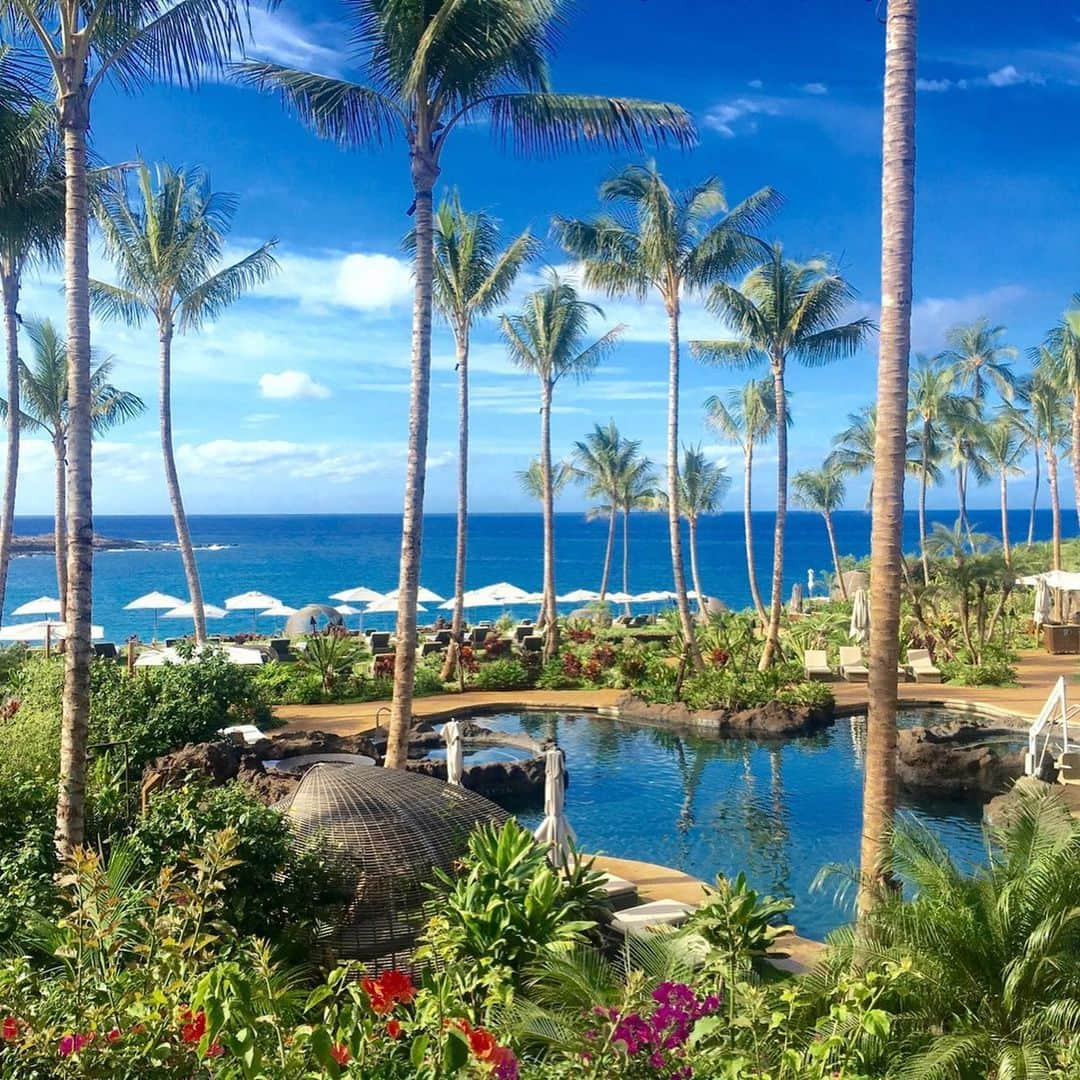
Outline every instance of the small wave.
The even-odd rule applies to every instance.
[[[220,551],[238,546],[234,544],[228,544],[214,543],[207,545],[196,545],[194,550],[215,551]]]

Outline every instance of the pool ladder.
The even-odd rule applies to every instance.
[[[1025,755],[1024,768],[1025,775],[1036,777],[1044,774],[1048,752],[1052,764],[1070,754],[1069,723],[1080,715],[1080,706],[1068,704],[1065,677],[1059,677],[1029,730],[1027,751]],[[1055,748],[1051,744],[1057,730],[1060,729],[1060,746]]]

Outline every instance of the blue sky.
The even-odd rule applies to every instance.
[[[186,498],[191,512],[399,512],[407,418],[411,283],[400,248],[410,198],[405,150],[348,154],[310,135],[269,97],[218,82],[193,93],[161,86],[132,99],[106,90],[96,100],[92,134],[102,157],[205,165],[218,188],[241,196],[233,239],[236,254],[276,236],[281,272],[204,332],[178,343],[174,389],[175,436]],[[829,256],[860,292],[860,309],[875,315],[879,257],[880,91],[883,30],[867,0],[762,0],[754,5],[686,0],[580,0],[552,68],[556,88],[666,99],[685,105],[701,128],[696,150],[657,155],[673,185],[719,175],[732,202],[767,183],[782,191],[787,203],[768,231],[795,257]],[[1023,349],[1037,342],[1079,286],[1074,228],[1068,225],[1080,162],[1074,130],[1080,83],[1080,6],[1053,0],[1014,5],[958,0],[922,6],[914,348],[935,351],[949,326],[985,314],[1009,327],[1009,341]],[[444,159],[442,183],[458,187],[467,206],[487,208],[515,232],[528,227],[546,238],[551,214],[589,215],[599,182],[625,159],[605,152],[536,162],[502,152],[479,125],[457,132]],[[555,452],[562,455],[594,423],[613,418],[657,460],[663,457],[666,362],[665,325],[659,306],[605,300],[597,332],[619,321],[628,325],[623,345],[589,384],[559,386],[553,425]],[[490,322],[478,328],[473,352],[472,503],[476,511],[532,510],[512,476],[537,452],[536,382],[509,365]],[[156,337],[151,331],[100,324],[94,344],[117,357],[116,381],[145,395],[148,414],[97,444],[98,513],[167,513],[156,434]],[[793,370],[792,468],[818,464],[847,415],[873,399],[876,342],[852,361],[819,371]],[[288,0],[274,13],[254,12],[255,53],[289,64],[356,77],[344,50],[344,10],[333,3]],[[453,509],[456,421],[452,346],[444,327],[435,334],[428,511]],[[740,459],[703,426],[701,402],[744,377],[701,367],[686,356],[682,408],[684,439],[703,442],[735,475],[729,503],[740,505]],[[50,512],[49,447],[28,439],[19,511]],[[44,272],[24,289],[24,315],[62,314],[56,273]],[[683,339],[723,333],[693,297],[686,304]],[[757,506],[772,506],[771,457],[764,452],[754,481]],[[951,484],[931,495],[931,504],[952,506]],[[974,505],[994,505],[995,487],[975,492]],[[865,483],[850,484],[849,505],[862,505]],[[561,508],[584,506],[580,493],[570,493]],[[550,244],[546,261],[565,262]]]

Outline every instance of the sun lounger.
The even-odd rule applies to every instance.
[[[661,899],[642,904],[617,912],[612,919],[610,925],[613,930],[624,935],[631,933],[642,933],[664,927],[676,927],[684,923],[694,909],[690,904],[670,899]]]
[[[420,657],[424,658],[431,655],[440,654],[445,650],[445,646],[436,641],[424,641],[421,646]]]
[[[1074,751],[1067,751],[1060,754],[1054,763],[1058,771],[1058,779],[1059,783],[1070,785],[1080,785],[1080,752]]]
[[[371,634],[370,643],[372,654],[376,656],[392,652],[390,641],[391,633],[388,631],[376,631]]]
[[[267,651],[271,659],[280,662],[286,662],[295,660],[290,647],[290,641],[286,638],[280,638],[278,639],[270,639],[267,646]]]
[[[531,622],[519,624],[514,630],[514,641],[519,644],[528,636],[534,635],[535,631],[534,625]]]
[[[540,653],[543,648],[543,636],[536,634],[531,634],[521,639],[520,644],[522,652],[527,653]]]
[[[840,673],[843,680],[851,682],[864,682],[868,680],[869,672],[863,661],[862,651],[859,647],[848,646],[839,648]]]
[[[93,644],[94,653],[96,658],[117,660],[119,653],[116,644],[112,642],[102,642]]]
[[[805,650],[804,655],[804,674],[807,679],[829,679],[833,678],[833,672],[828,663],[826,650]]]
[[[942,672],[935,666],[928,650],[924,649],[908,649],[908,666],[916,682],[931,683],[942,683]]]
[[[471,633],[468,638],[468,643],[474,648],[479,648],[483,646],[487,638],[492,632],[491,627],[482,626],[478,626],[471,631]]]

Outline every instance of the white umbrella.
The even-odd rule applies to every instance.
[[[184,602],[180,599],[171,595],[160,592],[154,591],[137,598],[126,605],[124,610],[149,610],[153,612],[154,622],[154,638],[157,639],[158,621],[160,612],[169,610],[182,606]]]
[[[50,620],[43,620],[21,624],[13,624],[0,629],[0,640],[22,642],[44,642],[48,637],[57,640],[64,638],[67,633],[66,623]],[[90,629],[92,640],[99,640],[105,636],[102,626],[92,625]]]
[[[418,590],[417,597],[418,601],[422,603],[438,603],[444,600],[444,598],[431,590],[421,586]],[[395,589],[385,594],[386,598],[396,601],[399,593],[399,589]]]
[[[803,588],[801,582],[796,582],[792,587],[789,605],[789,611],[794,612],[801,612],[803,604]]]
[[[168,664],[184,665],[198,662],[202,655],[197,651],[193,651],[189,658],[185,658],[173,647],[144,652],[135,661],[135,667],[162,666]],[[260,665],[265,661],[262,653],[256,649],[229,646],[224,649],[227,659],[232,663],[243,666],[253,666]]]
[[[336,605],[334,609],[346,619],[350,616],[360,616],[358,625],[362,628],[364,609],[355,607],[346,603]]]
[[[658,590],[648,591],[638,594],[634,598],[634,602],[643,603],[654,603],[665,602],[676,598],[676,594],[670,591]]]
[[[586,603],[598,600],[601,595],[597,592],[585,589],[578,589],[557,597],[557,601],[561,603]]]
[[[464,768],[462,734],[459,723],[455,720],[451,720],[444,725],[443,734],[447,747],[447,783],[462,787],[462,779]]]
[[[250,591],[226,599],[224,605],[227,611],[252,611],[253,630],[257,632],[257,619],[260,612],[281,602],[277,598],[257,591]]]
[[[545,816],[535,833],[536,840],[550,845],[548,857],[555,867],[566,865],[570,843],[576,841],[575,833],[565,816],[564,807],[565,772],[562,751],[556,747],[545,752]]]
[[[162,618],[177,619],[194,619],[194,609],[190,601],[165,612]],[[224,609],[211,604],[203,604],[204,618],[223,618],[229,613]]]
[[[341,591],[331,595],[330,598],[344,603],[369,603],[381,600],[384,595],[374,590],[363,586],[359,586],[354,588]]]
[[[612,603],[621,604],[628,604],[636,601],[636,597],[626,592],[619,591],[607,594],[607,600]]]
[[[1039,577],[1035,586],[1035,595],[1033,617],[1033,621],[1037,627],[1049,621],[1051,613],[1051,600],[1050,591],[1044,578]]]
[[[49,615],[58,615],[62,609],[59,599],[43,596],[36,599],[23,604],[18,607],[12,612],[12,616]]]
[[[867,641],[869,634],[870,615],[867,592],[862,587],[855,591],[853,598],[853,607],[849,631],[849,635],[854,642],[862,644]]]
[[[392,613],[396,612],[398,607],[396,598],[392,597],[388,594],[379,600],[371,603],[364,609],[365,614],[384,613]],[[423,605],[418,603],[415,609],[417,613],[423,613],[427,610]]]
[[[296,613],[296,609],[279,601],[259,613],[261,617],[282,618],[286,618]]]
[[[815,586],[815,573],[812,568],[807,571],[807,595],[812,596]]]

